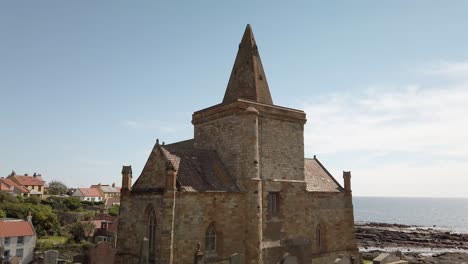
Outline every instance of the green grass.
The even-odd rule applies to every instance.
[[[370,260],[363,260],[363,264],[372,264],[372,261]]]
[[[39,248],[51,248],[60,245],[66,244],[68,237],[62,236],[47,236],[49,237],[45,237],[38,239],[37,243]]]

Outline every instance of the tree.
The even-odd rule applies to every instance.
[[[59,195],[66,194],[68,189],[66,185],[63,183],[59,181],[54,180],[49,183],[48,193],[52,195]]]
[[[77,197],[68,197],[64,199],[63,202],[68,209],[72,211],[74,211],[80,208],[81,208],[81,202],[79,198]]]
[[[85,221],[83,222],[77,222],[73,224],[68,227],[68,230],[72,237],[75,242],[79,242],[86,239],[86,237],[91,237],[93,234],[95,229],[95,225],[91,222]]]
[[[0,209],[0,218],[5,218],[6,216],[6,215],[5,211],[4,211]]]
[[[115,205],[111,206],[108,210],[108,214],[112,216],[118,216],[119,214],[119,205]]]

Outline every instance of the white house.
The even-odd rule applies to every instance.
[[[98,202],[103,201],[103,198],[101,194],[97,188],[78,188],[72,195],[72,196],[79,197],[81,201],[89,201]]]
[[[16,257],[19,259],[19,263],[31,263],[33,260],[34,250],[36,243],[37,238],[36,235],[35,230],[31,221],[31,216],[28,216],[28,221],[23,220],[19,219],[0,219],[0,248],[3,248],[3,262],[9,262],[11,258]]]

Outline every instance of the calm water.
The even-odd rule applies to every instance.
[[[356,221],[366,221],[388,223],[394,223],[410,225],[427,226],[435,226],[439,228],[446,228],[454,231],[468,233],[468,198],[417,198],[383,197],[353,197],[354,211]]]

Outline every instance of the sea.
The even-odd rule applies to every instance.
[[[468,233],[468,198],[416,198],[394,197],[353,197],[355,222],[373,222],[421,226],[461,233]]]

